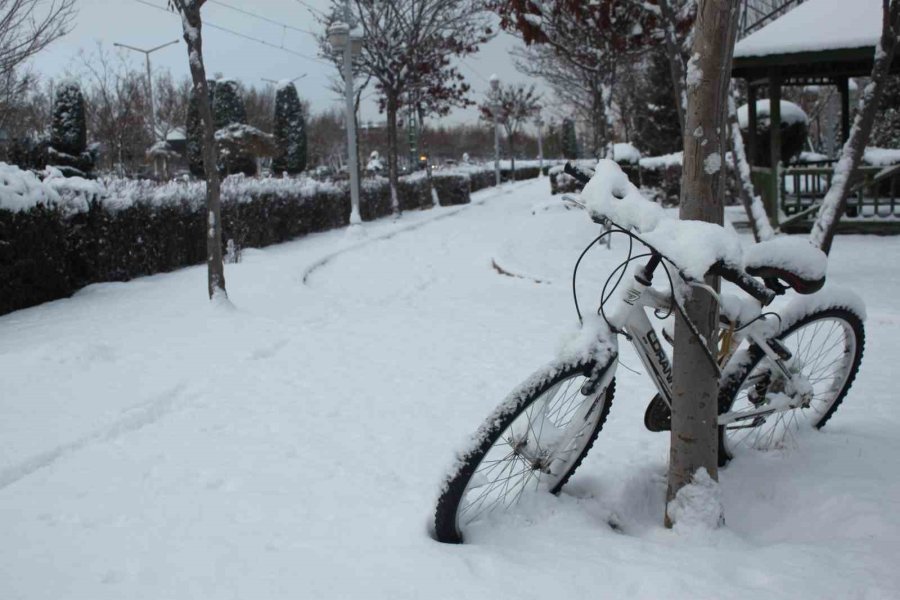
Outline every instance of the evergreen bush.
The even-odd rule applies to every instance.
[[[234,124],[247,124],[246,110],[240,95],[237,82],[225,79],[216,82],[215,91],[212,98],[212,104],[213,120],[217,131]],[[256,159],[252,154],[245,152],[230,152],[219,156],[219,168],[225,175],[239,173],[249,176],[255,175],[257,171]]]
[[[59,84],[56,94],[51,123],[50,144],[47,150],[47,164],[56,167],[65,175],[87,177],[93,169],[95,158],[87,149],[87,137],[84,98],[78,84],[73,81],[65,81]]]
[[[278,150],[272,162],[272,172],[277,175],[285,173],[293,175],[298,174],[305,170],[307,161],[307,144],[306,127],[302,107],[295,86],[291,83],[279,85],[276,93],[274,123],[273,133]]]

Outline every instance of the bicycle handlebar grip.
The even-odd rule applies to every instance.
[[[765,306],[769,304],[774,300],[776,293],[767,287],[757,279],[751,276],[744,271],[718,263],[711,268],[709,272],[721,277],[734,284]]]
[[[583,184],[587,184],[590,180],[591,176],[570,162],[566,162],[564,168],[564,172],[577,180]]]

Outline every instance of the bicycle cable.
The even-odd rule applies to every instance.
[[[677,264],[650,245],[639,236],[611,221],[606,221],[611,224],[610,229],[591,241],[582,252],[577,261],[573,270],[572,282],[573,300],[579,321],[583,324],[583,319],[578,301],[576,289],[577,277],[577,272],[581,262],[587,253],[594,245],[605,237],[617,233],[625,234],[629,239],[629,246],[626,258],[611,272],[602,289],[598,313],[603,318],[610,330],[617,334],[625,334],[611,325],[604,311],[604,306],[618,287],[626,274],[628,265],[632,262],[656,253],[662,258],[661,263],[666,273],[669,284],[671,301],[668,312],[661,316],[659,310],[654,310],[654,316],[661,320],[670,317],[676,309],[688,326],[690,332],[700,344],[707,358],[716,371],[720,372],[717,361],[707,346],[705,339],[694,324],[690,320],[676,297],[673,278],[666,263],[667,262],[677,269]],[[652,251],[633,256],[633,243],[635,239]],[[619,274],[611,289],[607,292],[610,282]]]

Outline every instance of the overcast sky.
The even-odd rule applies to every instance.
[[[263,79],[291,79],[303,73],[309,74],[297,84],[300,95],[310,101],[313,111],[319,111],[341,102],[327,87],[335,67],[317,58],[317,45],[312,35],[271,23],[239,12],[228,7],[240,8],[290,27],[315,32],[320,27],[304,4],[321,11],[329,5],[328,0],[209,0],[203,10],[204,21],[285,48],[302,55],[293,54],[208,27],[204,27],[204,52],[207,72],[210,76],[217,73],[249,84],[260,85]],[[73,30],[38,56],[32,63],[36,71],[46,76],[57,77],[79,69],[78,52],[92,53],[98,42],[111,49],[113,41],[148,49],[178,38],[180,43],[151,54],[153,69],[169,68],[177,77],[189,75],[185,46],[181,39],[181,24],[177,16],[146,4],[164,7],[167,0],[78,0],[79,11]],[[473,89],[472,99],[479,99],[488,88],[488,78],[494,72],[505,82],[529,82],[528,78],[516,71],[509,51],[521,44],[509,35],[501,34],[462,63],[461,70]],[[383,120],[377,109],[373,86],[361,109],[362,122]],[[448,120],[475,122],[478,114],[474,109],[455,112]],[[143,69],[143,55],[130,52],[135,66]]]

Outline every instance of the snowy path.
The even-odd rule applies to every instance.
[[[722,473],[728,527],[710,534],[680,535],[660,527],[668,438],[644,431],[641,416],[652,391],[641,377],[621,369],[617,401],[595,449],[562,497],[536,498],[512,518],[477,529],[467,546],[451,547],[433,543],[424,531],[437,484],[457,445],[512,386],[548,359],[574,320],[568,283],[572,263],[597,228],[575,211],[530,211],[545,195],[546,179],[479,193],[472,206],[410,213],[399,222],[370,223],[362,240],[334,231],[265,250],[251,250],[225,273],[235,309],[208,306],[203,267],[87,289],[68,299],[0,317],[0,599],[202,598],[619,598],[895,598],[900,596],[900,464],[900,409],[891,377],[898,353],[900,272],[876,280],[885,265],[871,256],[898,256],[900,239],[842,236],[836,243],[829,277],[858,287],[870,306],[866,355],[858,383],[828,429],[783,452],[742,456]],[[584,269],[584,303],[621,252],[620,246],[590,254]],[[494,261],[510,271],[549,283],[503,276],[491,267]],[[625,353],[624,363],[637,368],[637,359]]]

